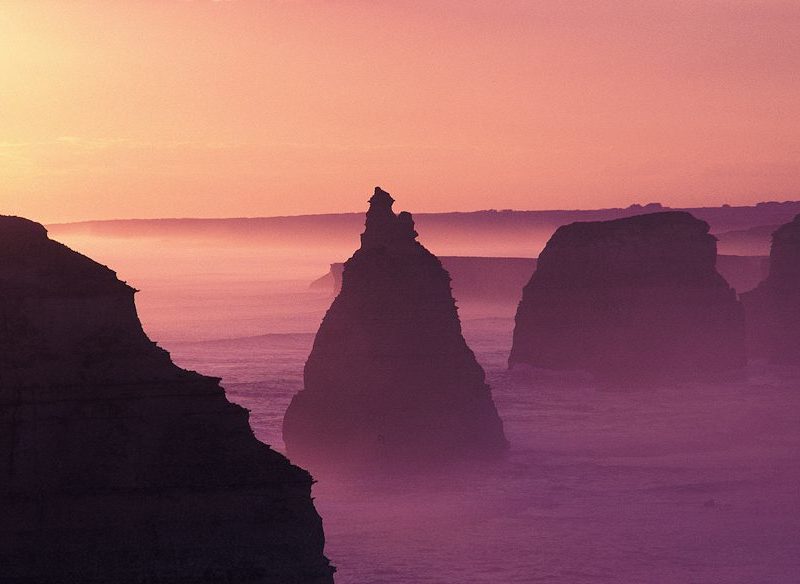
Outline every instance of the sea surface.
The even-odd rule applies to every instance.
[[[692,384],[634,390],[601,389],[582,376],[528,370],[508,372],[506,365],[513,326],[514,306],[464,306],[460,308],[465,337],[485,369],[512,448],[507,459],[496,463],[456,467],[410,476],[384,469],[368,476],[315,474],[314,498],[326,530],[326,553],[337,567],[338,584],[494,583],[793,584],[800,582],[800,382],[796,372],[753,366],[749,382],[725,385]],[[281,421],[292,395],[302,387],[302,371],[317,327],[332,298],[326,291],[309,291],[308,280],[265,282],[219,279],[200,287],[153,279],[138,297],[144,328],[184,367],[221,378],[230,399],[251,410],[251,425],[258,438],[282,452]]]

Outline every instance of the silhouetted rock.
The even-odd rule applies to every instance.
[[[377,187],[370,203],[360,249],[344,264],[342,288],[323,320],[305,368],[305,388],[294,397],[284,419],[284,439],[290,455],[301,460],[363,462],[389,461],[395,463],[497,455],[508,446],[482,369],[464,341],[448,275],[438,259],[417,242],[411,214],[392,212],[393,198]]]
[[[748,347],[752,357],[768,358],[773,363],[787,365],[800,365],[800,214],[790,222],[778,228],[772,235],[769,273],[767,278],[754,290],[741,296],[746,310],[748,333]]]
[[[510,365],[523,364],[552,369],[585,369],[595,374],[599,379],[614,382],[719,378],[734,374],[745,365],[743,311],[734,291],[715,269],[716,241],[708,232],[708,225],[684,212],[662,212],[603,222],[574,223],[557,229],[540,256],[537,270],[525,289],[518,309]]]
[[[520,301],[522,289],[529,280],[536,268],[537,258],[479,257],[457,256],[439,256],[440,261],[451,277],[452,293],[457,303],[467,302],[512,303],[516,306]],[[717,270],[736,291],[740,293],[754,289],[768,274],[769,260],[768,256],[749,256],[717,255]],[[344,263],[332,263],[328,273],[312,282],[309,287],[316,290],[330,290],[334,296],[340,291]]]
[[[135,311],[134,289],[117,279],[113,271],[49,239],[43,226],[17,217],[0,217],[0,518],[0,582],[51,583],[197,583],[201,582],[332,583],[332,569],[323,554],[324,533],[310,496],[311,476],[256,440],[248,426],[248,411],[227,401],[217,379],[182,370],[144,334]]]
[[[522,287],[528,282],[536,267],[536,259],[530,258],[447,256],[440,256],[439,259],[451,278],[452,294],[457,302],[480,302],[517,305],[520,299]],[[340,290],[344,263],[332,263],[329,272],[311,283],[312,289],[331,289],[335,296]]]

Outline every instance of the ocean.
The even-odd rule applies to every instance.
[[[483,366],[512,446],[507,459],[496,463],[464,465],[413,476],[397,475],[387,468],[368,476],[318,475],[313,494],[326,531],[326,553],[337,567],[338,584],[506,583],[793,584],[800,580],[800,382],[782,381],[768,367],[754,368],[750,382],[715,386],[695,384],[630,391],[602,390],[581,376],[532,371],[508,372],[506,365],[513,327],[513,307],[472,306],[461,309],[465,337]],[[306,281],[268,285],[238,285],[236,295],[220,289],[182,313],[181,326],[149,321],[148,302],[142,303],[142,318],[181,366],[221,378],[230,400],[250,409],[252,428],[259,439],[282,452],[281,421],[292,395],[301,389],[303,365],[330,296],[308,290]],[[216,306],[227,306],[223,320]]]
[[[531,370],[507,370],[515,306],[464,304],[459,310],[466,339],[484,368],[511,445],[507,458],[498,462],[464,464],[411,475],[386,467],[366,475],[311,472],[317,480],[312,492],[326,532],[326,553],[337,568],[337,584],[501,584],[524,583],[577,584],[795,584],[800,582],[800,380],[797,373],[753,364],[748,381],[721,385],[692,384],[617,391],[600,388],[583,376]],[[250,422],[256,437],[282,452],[281,422],[292,396],[302,388],[303,367],[319,324],[332,299],[329,292],[309,289],[309,283],[341,257],[289,261],[252,252],[206,248],[179,254],[168,249],[135,249],[130,241],[119,241],[116,248],[101,241],[91,255],[113,266],[138,289],[137,304],[145,330],[183,367],[221,378],[229,399],[250,410]]]

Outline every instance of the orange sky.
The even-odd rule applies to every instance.
[[[436,0],[418,1],[184,0],[4,0],[0,12],[0,211],[50,222],[90,218],[182,216],[248,216],[361,210],[376,183],[395,194],[400,207],[416,211],[600,207],[654,201],[674,206],[800,199],[800,3],[795,0]]]

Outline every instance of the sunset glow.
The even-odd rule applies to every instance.
[[[799,584],[800,580],[800,60],[800,0],[0,0],[0,584],[114,583],[387,584]]]
[[[361,210],[366,192],[379,183],[402,195],[403,208],[420,211],[610,207],[655,201],[671,205],[743,204],[800,197],[796,174],[800,164],[800,4],[793,0],[609,0],[602,2],[500,0],[390,2],[259,0],[11,1],[0,8],[0,212],[51,222],[94,218],[192,216],[203,217],[276,215]]]

